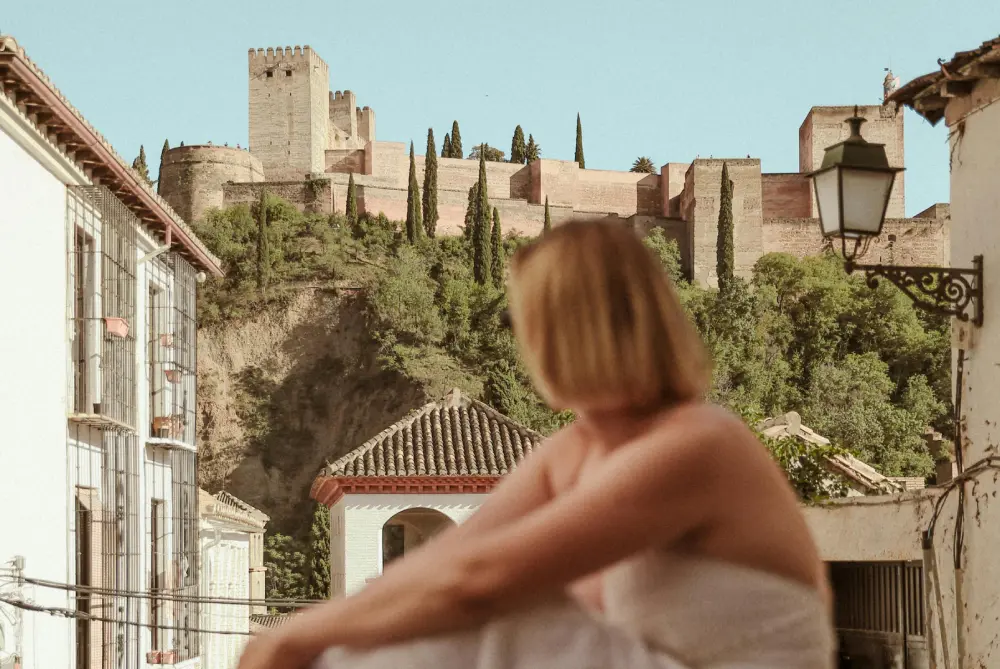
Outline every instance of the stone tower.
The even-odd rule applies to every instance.
[[[848,138],[851,132],[845,120],[854,115],[854,106],[818,106],[811,109],[800,127],[799,136],[800,172],[810,172],[819,168],[822,163],[826,148]],[[866,119],[861,128],[862,135],[868,142],[884,144],[889,164],[894,167],[904,167],[904,138],[903,111],[894,104],[858,106],[858,115]],[[905,206],[904,171],[896,175],[886,214],[886,218],[903,218]],[[812,196],[811,215],[817,218],[818,210],[813,192]]]
[[[249,84],[249,137],[251,154],[261,161],[267,181],[302,181],[307,174],[324,172],[329,128],[329,67],[309,46],[250,49],[248,62]]]

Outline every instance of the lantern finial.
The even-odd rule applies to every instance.
[[[851,133],[849,137],[846,141],[853,143],[867,143],[861,134],[861,125],[867,120],[859,115],[859,109],[856,104],[854,107],[854,115],[845,121],[850,127]]]

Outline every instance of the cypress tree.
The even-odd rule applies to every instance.
[[[414,144],[411,140],[410,155],[409,182],[408,187],[407,208],[406,229],[407,239],[411,244],[416,242],[417,239],[422,236],[423,230],[421,219],[421,208],[419,187],[416,175]]]
[[[583,144],[582,127],[580,115],[579,112],[577,116],[576,135],[576,148],[574,161],[578,163],[581,169],[585,169],[585,164]]]
[[[165,154],[170,148],[169,142],[166,138],[163,145],[163,146],[161,150],[161,161],[162,161]]]
[[[468,203],[464,221],[464,228],[463,232],[466,239],[471,240],[473,235],[473,231],[475,220],[476,203],[477,203],[478,182],[470,187],[468,194]]]
[[[132,167],[147,184],[151,183],[146,157],[143,144],[141,145],[139,155],[133,162]]]
[[[544,212],[543,233],[551,230],[551,220],[550,213],[548,196],[546,196],[545,201]]]
[[[722,170],[720,193],[720,209],[718,222],[717,253],[717,273],[720,292],[727,295],[734,284],[734,227],[732,205],[732,201],[734,185],[729,177],[728,166],[724,162]]]
[[[489,232],[490,228],[490,210],[487,185],[485,161],[485,156],[481,154],[480,159],[479,182],[477,186],[477,194],[475,212],[475,219],[473,225],[473,263],[474,277],[477,283],[484,285],[490,280],[492,262]]]
[[[157,188],[157,192],[160,193],[160,190],[163,164],[166,152],[170,149],[169,142],[166,138],[161,151],[160,161],[158,169]]]
[[[425,160],[424,186],[422,204],[423,223],[427,236],[434,238],[438,219],[437,200],[437,157],[433,129],[429,129],[428,133]]]
[[[451,146],[452,148],[450,157],[458,159],[463,158],[463,152],[461,136],[457,119],[453,123],[451,138]]]
[[[309,544],[307,548],[307,554],[309,559],[306,597],[312,599],[327,599],[331,597],[330,538],[329,512],[325,505],[317,503],[310,529]]]
[[[451,158],[452,149],[452,145],[450,135],[447,132],[443,142],[441,156],[443,158]]]
[[[268,236],[267,190],[261,189],[257,210],[258,222],[256,246],[256,276],[258,289],[263,295],[266,291],[269,277],[270,264],[269,260],[270,252]]]
[[[500,216],[497,208],[494,207],[492,212],[491,251],[491,276],[493,284],[498,290],[503,288],[504,270],[504,259],[502,243]]]
[[[510,163],[521,164],[525,164],[526,160],[526,148],[524,134],[521,126],[517,125],[514,131],[511,148],[510,159]]]
[[[354,230],[358,223],[358,214],[356,190],[356,186],[352,172],[349,177],[345,210],[348,224]]]
[[[528,143],[525,152],[525,162],[529,164],[534,161],[539,159],[540,155],[540,149],[533,139],[533,135],[529,134]]]

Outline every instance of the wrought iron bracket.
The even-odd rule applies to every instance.
[[[973,269],[964,269],[933,267],[915,267],[888,265],[870,265],[856,264],[850,260],[845,261],[845,269],[849,274],[858,271],[864,272],[866,285],[874,289],[883,277],[905,293],[917,307],[932,313],[950,316],[966,322],[970,321],[978,327],[983,324],[983,255],[976,255],[973,260]]]

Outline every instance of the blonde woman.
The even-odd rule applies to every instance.
[[[248,645],[240,669],[319,667],[333,669],[832,669],[834,642],[825,572],[788,482],[766,451],[739,419],[701,399],[711,379],[706,356],[662,268],[631,231],[619,224],[581,221],[557,227],[517,253],[511,264],[509,299],[513,329],[537,389],[552,408],[575,410],[578,421],[556,434],[502,481],[476,515],[388,567],[382,576],[358,594],[318,606]]]

